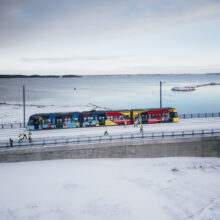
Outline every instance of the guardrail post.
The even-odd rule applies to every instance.
[[[11,128],[13,128],[13,124],[11,122]]]
[[[55,144],[57,144],[57,139],[55,139]]]
[[[213,128],[212,131],[212,137],[214,133],[214,132]]]
[[[162,136],[164,139],[164,132],[162,132]]]
[[[123,135],[120,135],[120,139],[123,140]]]
[[[200,114],[198,112],[198,118],[200,118]]]
[[[220,111],[219,113],[219,118],[220,116]]]
[[[77,143],[80,143],[80,138],[77,138]]]
[[[110,143],[112,140],[112,136],[110,136]]]
[[[192,136],[194,136],[194,130],[192,130]]]
[[[184,113],[184,120],[186,118]]]
[[[204,136],[204,130],[202,130],[202,136]]]
[[[154,137],[154,133],[152,133],[152,140]]]
[[[182,136],[184,136],[184,131],[182,131]]]
[[[2,129],[4,129],[3,123],[2,125]]]
[[[131,133],[131,141],[133,139],[133,135]]]
[[[66,140],[66,144],[68,144],[69,140],[68,142],[68,137]]]
[[[205,119],[207,117],[207,113],[205,113]]]
[[[99,138],[99,142],[101,142],[101,135]]]
[[[172,137],[174,137],[174,132],[172,132]]]
[[[88,142],[90,143],[91,142],[91,138],[89,136],[88,138]]]
[[[191,119],[193,117],[191,113]]]
[[[45,140],[43,140],[43,146],[45,146]],[[55,142],[56,144],[56,141]]]
[[[212,113],[212,117],[214,117],[214,113]]]

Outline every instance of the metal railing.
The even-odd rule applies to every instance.
[[[220,117],[220,112],[216,112],[218,113],[201,113],[185,114],[179,114],[180,119],[197,118],[201,118],[216,117]],[[23,128],[28,125],[26,124],[24,127],[24,123],[6,123],[4,124],[0,124],[0,129],[6,129],[19,128]]]
[[[214,136],[220,135],[220,129],[205,129],[201,130],[196,130],[176,131],[164,132],[142,133],[144,134],[136,133],[131,133],[115,135],[103,136],[89,136],[67,137],[54,138],[44,139],[33,139],[29,144],[28,140],[24,139],[24,142],[20,143],[16,142],[15,141],[12,147],[10,146],[9,142],[0,142],[0,148],[4,149],[6,148],[23,147],[29,147],[38,146],[42,147],[47,146],[65,145],[70,144],[74,145],[85,144],[105,143],[123,141],[147,140],[155,139],[174,138],[184,137],[203,136]]]
[[[19,128],[23,128],[27,126],[27,125],[26,123],[24,127],[24,123],[6,123],[4,124],[0,124],[0,129],[10,129]]]
[[[200,118],[215,117],[220,117],[220,112],[216,113],[200,113],[186,114],[181,114],[179,115],[180,119],[195,118]]]

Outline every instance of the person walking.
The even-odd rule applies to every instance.
[[[141,122],[140,127],[140,133],[143,134],[143,124]]]
[[[107,127],[105,127],[104,137],[105,135],[109,135]]]
[[[23,135],[21,134],[19,135],[19,139],[18,143],[24,142],[23,141]]]
[[[124,126],[126,129],[127,125],[127,121],[125,121]]]
[[[9,139],[10,147],[13,147],[13,139],[11,138]]]
[[[27,140],[27,131],[25,130],[23,134],[23,138],[26,138]]]
[[[77,120],[76,124],[76,128],[79,128],[79,122]]]
[[[32,133],[30,131],[28,137],[29,143],[33,142],[32,141]]]
[[[137,127],[137,120],[135,120],[134,123],[134,128]]]

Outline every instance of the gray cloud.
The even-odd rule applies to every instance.
[[[215,0],[166,0],[136,0],[135,2],[131,0],[92,0],[85,0],[83,1],[77,0],[2,0],[0,2],[0,45],[3,46],[8,43],[12,43],[18,44],[32,38],[40,40],[55,38],[57,34],[60,38],[69,36],[74,38],[81,35],[94,35],[104,33],[111,33],[118,34],[123,31],[131,31],[141,29],[146,30],[146,28],[154,26],[180,24],[193,22],[202,24],[207,20],[214,22],[219,21],[220,17],[220,2]]]

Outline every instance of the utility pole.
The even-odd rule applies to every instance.
[[[25,127],[25,87],[23,84],[23,113],[24,125],[24,129]]]
[[[160,80],[160,108],[162,108],[162,82]]]

